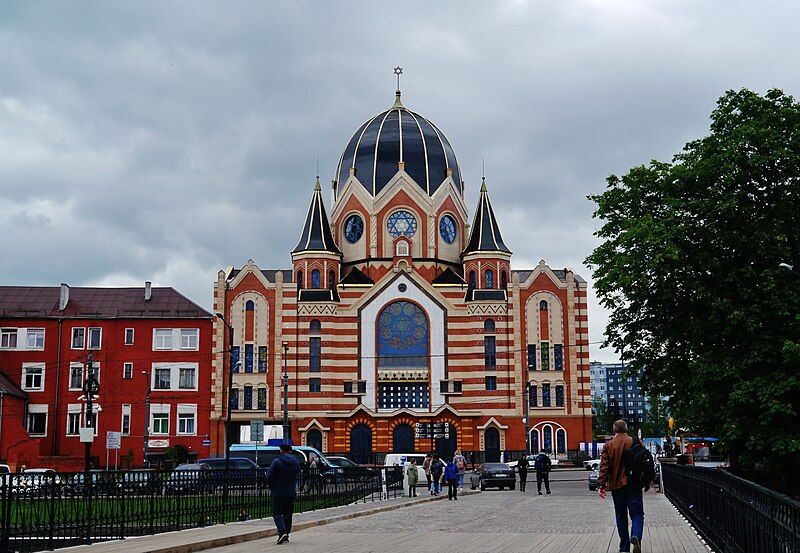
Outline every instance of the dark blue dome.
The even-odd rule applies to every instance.
[[[340,187],[349,179],[350,167],[355,167],[355,175],[365,188],[375,197],[398,171],[398,162],[404,162],[404,169],[427,194],[432,195],[447,177],[447,169],[452,169],[452,178],[461,191],[461,174],[455,154],[449,142],[442,132],[426,118],[402,106],[398,100],[393,107],[376,115],[361,125],[351,138],[343,152],[335,174]]]

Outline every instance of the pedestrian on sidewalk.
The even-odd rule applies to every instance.
[[[271,491],[272,512],[278,535],[277,544],[282,544],[288,541],[292,526],[292,519],[300,466],[298,460],[291,454],[292,448],[290,444],[280,444],[280,455],[271,463],[267,475],[267,484]]]
[[[441,460],[438,454],[434,454],[431,466],[431,477],[432,481],[431,488],[431,494],[437,496],[440,494],[445,465]]]
[[[634,440],[627,435],[627,423],[623,420],[616,420],[613,425],[614,437],[604,445],[601,455],[601,460],[598,479],[598,493],[604,500],[607,490],[611,492],[614,505],[617,528],[620,539],[619,552],[631,552],[631,544],[635,553],[641,553],[641,542],[643,534],[644,515],[642,489],[636,482],[629,482],[629,476],[626,465]],[[629,514],[631,521],[631,527],[629,532],[628,521]]]
[[[459,482],[458,470],[454,462],[450,461],[446,466],[444,472],[444,478],[448,485],[448,500],[457,500],[458,480]]]
[[[517,465],[519,474],[520,482],[520,491],[525,492],[526,490],[527,476],[529,465],[528,459],[526,454],[523,454],[519,460]],[[549,486],[549,479],[548,484]]]
[[[536,457],[534,461],[534,469],[536,472],[538,495],[542,495],[542,482],[544,482],[547,495],[551,493],[549,482],[549,474],[552,465],[549,456],[543,451],[541,451]]]
[[[417,497],[416,490],[416,486],[418,482],[418,469],[415,459],[411,459],[410,462],[406,468],[406,473],[408,482],[409,490],[408,497]]]
[[[458,473],[458,485],[459,489],[463,489],[465,472],[466,466],[466,458],[462,455],[460,450],[456,449],[453,461],[457,469]]]
[[[431,453],[428,453],[423,463],[422,467],[426,477],[427,483],[427,489],[430,491],[432,496],[431,485],[432,480],[431,471],[432,457]]]

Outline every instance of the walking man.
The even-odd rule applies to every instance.
[[[277,544],[282,544],[288,541],[292,526],[292,520],[298,477],[300,470],[299,461],[291,454],[292,448],[290,444],[280,444],[281,453],[270,465],[267,476],[267,484],[271,491],[272,512],[278,535]]]
[[[517,465],[520,479],[520,492],[526,492],[527,475],[529,464],[526,454],[523,454],[519,460]]]
[[[607,490],[611,491],[615,512],[617,528],[620,539],[619,552],[630,552],[632,544],[634,553],[641,553],[641,541],[643,533],[644,515],[642,489],[637,483],[628,481],[628,475],[626,470],[625,461],[633,444],[633,439],[627,435],[627,423],[623,420],[616,420],[613,425],[614,437],[604,445],[601,455],[601,460],[598,481],[598,493],[604,500]],[[628,515],[630,515],[631,523],[630,533],[628,527]]]
[[[444,470],[444,478],[447,482],[448,486],[448,500],[457,500],[458,480],[458,470],[454,462],[450,461],[446,466]]]
[[[432,463],[431,464],[431,476],[432,480],[431,489],[432,495],[438,496],[440,492],[443,478],[443,474],[445,466],[443,462],[440,459],[438,454],[434,454]]]
[[[534,461],[534,469],[536,472],[538,495],[542,495],[542,482],[544,482],[546,491],[547,494],[551,494],[549,483],[549,473],[551,469],[551,462],[549,456],[542,451],[539,452]]]
[[[433,461],[431,453],[428,453],[425,458],[422,467],[426,477],[428,490],[433,494],[431,486],[432,481],[431,470],[432,461]]]

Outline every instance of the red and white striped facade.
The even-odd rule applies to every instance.
[[[360,181],[357,168],[363,160],[349,159],[346,148],[340,167],[353,163],[345,182],[334,181],[334,201],[329,224],[317,182],[291,270],[262,270],[250,260],[243,268],[220,271],[214,288],[214,308],[232,324],[241,367],[234,373],[235,405],[231,420],[240,426],[256,420],[282,424],[282,375],[285,367],[289,376],[289,412],[293,442],[321,446],[324,451],[345,453],[363,459],[366,454],[412,448],[417,452],[431,450],[431,439],[407,438],[417,422],[449,422],[454,430],[437,448],[446,453],[457,447],[464,451],[486,451],[490,458],[502,450],[525,450],[526,442],[524,416],[527,384],[536,388],[535,404],[530,406],[531,447],[570,450],[591,438],[591,410],[586,282],[569,269],[553,270],[543,262],[531,270],[510,269],[511,253],[502,242],[484,184],[472,226],[468,222],[463,182],[457,182],[449,166],[435,191],[413,179],[403,158],[415,145],[402,143],[396,173],[377,187],[378,170],[373,171],[371,188]],[[215,331],[215,369],[212,376],[212,450],[223,454],[230,346],[226,327],[217,320]],[[385,328],[389,308],[398,302],[416,313],[423,356],[393,364],[382,361],[382,344],[406,345]],[[394,116],[402,127],[413,114],[401,105],[398,99],[377,130],[374,167],[385,166],[381,131]],[[412,214],[417,227],[399,234],[388,219],[399,211]],[[386,406],[408,401],[403,395],[387,401],[388,389],[412,390],[424,400],[407,407]],[[356,213],[362,222],[360,233],[347,235],[349,218]],[[456,231],[447,236],[441,229],[445,215],[455,222]],[[361,127],[356,152],[371,128],[369,122]],[[549,386],[550,406],[543,405],[545,387]],[[431,146],[422,138],[426,156]],[[406,332],[402,320],[396,332]]]

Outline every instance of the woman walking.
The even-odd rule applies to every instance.
[[[458,472],[458,488],[463,489],[464,480],[466,465],[466,459],[461,453],[460,449],[456,449],[453,462]]]
[[[433,491],[431,488],[432,477],[431,474],[432,454],[428,453],[423,463],[423,470],[425,474],[427,482],[427,487],[430,491],[431,495],[433,495]]]
[[[409,490],[408,497],[416,497],[416,487],[418,480],[418,469],[415,458],[411,460],[406,469],[406,473],[408,482]]]

